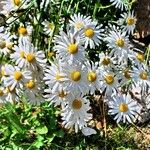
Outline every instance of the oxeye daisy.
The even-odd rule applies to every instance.
[[[43,51],[37,51],[37,49],[31,44],[33,43],[22,41],[20,41],[18,45],[19,46],[14,46],[14,48],[15,52],[10,56],[16,63],[17,66],[21,68],[26,67],[29,69],[34,70],[38,70],[39,67],[43,68],[41,69],[45,68],[46,64],[47,59],[46,61],[45,56],[45,55]]]
[[[106,95],[111,95],[112,93],[115,94],[116,94],[116,93],[118,90],[118,78],[114,73],[110,72],[104,72],[102,76],[101,81],[102,82],[101,85],[101,89],[102,91],[107,90],[105,91]]]
[[[51,102],[50,103],[50,104],[54,104],[55,107],[60,105],[63,109],[64,107],[69,100],[70,100],[71,96],[69,92],[66,92],[62,87],[62,89],[58,91],[52,92],[51,88],[47,88],[49,89],[46,89],[43,91],[47,93],[44,95],[44,98],[48,99],[46,100]]]
[[[127,59],[130,52],[129,49],[130,46],[129,43],[128,35],[127,37],[125,32],[123,32],[114,26],[112,26],[112,28],[108,33],[107,37],[103,39],[105,40],[104,41],[108,42],[107,43],[107,45],[111,50],[112,48],[112,53],[119,58],[119,61],[125,60]]]
[[[42,24],[44,27],[44,29],[43,29],[46,34],[50,36],[52,36],[53,32],[55,28],[55,26],[53,22],[50,22],[46,20],[46,22],[45,20]]]
[[[136,101],[135,101],[124,95],[117,95],[112,99],[108,101],[108,105],[110,109],[109,110],[109,114],[111,115],[115,115],[114,120],[118,121],[116,122],[119,123],[121,121],[125,122],[123,123],[127,122],[131,123],[134,122],[137,116],[140,111],[140,108]]]
[[[118,22],[120,23],[118,24],[122,26],[121,27],[123,30],[124,31],[128,34],[133,34],[135,27],[137,19],[136,18],[134,15],[134,14],[133,10],[131,13],[130,11],[127,13],[125,13],[121,15],[123,17],[121,18],[120,18]]]
[[[86,76],[86,80],[88,81],[86,81],[89,86],[89,88],[87,87],[89,93],[90,91],[90,94],[95,94],[93,93],[97,90],[100,90],[101,84],[100,86],[100,81],[101,77],[100,70],[96,64],[91,64],[87,62],[86,65],[86,71],[87,69]]]
[[[6,76],[4,81],[4,85],[11,88],[9,89],[11,90],[15,89],[14,88],[19,86],[21,88],[23,87],[23,83],[27,80],[31,79],[31,72],[29,71],[25,71],[19,70],[21,69],[16,66],[9,65],[5,68],[6,74]]]
[[[143,87],[141,88],[145,91],[146,88],[150,86],[150,77],[149,72],[147,68],[141,65],[137,67],[133,67],[132,76],[133,81],[135,86],[137,86],[137,85],[141,87]]]
[[[63,66],[63,71],[66,75],[67,81],[66,79],[65,84],[66,90],[74,94],[81,93],[84,95],[85,93],[86,95],[87,90],[87,86],[86,77],[87,77],[85,68],[84,67],[82,64],[78,65],[67,65],[67,64]]]
[[[6,33],[0,33],[0,53],[3,53],[5,55],[9,54],[12,50],[14,44],[12,43],[14,42],[11,42],[12,37],[9,33],[5,34]]]
[[[80,30],[89,24],[91,24],[92,21],[90,16],[87,17],[79,13],[77,14],[75,14],[71,16],[71,20],[69,20],[70,26],[72,26],[76,29],[74,30],[78,30],[76,31]]]
[[[60,31],[59,35],[55,37],[55,45],[54,49],[55,49],[59,58],[64,62],[69,62],[70,64],[74,63],[78,63],[83,61],[85,58],[85,50],[83,46],[81,45],[80,38],[72,31],[70,30],[66,33],[68,34],[64,33],[66,32]]]
[[[83,43],[84,43],[84,47],[87,48],[89,46],[91,49],[96,47],[95,46],[95,45],[98,46],[100,45],[102,38],[102,33],[104,30],[102,29],[102,25],[97,25],[99,24],[95,21],[92,21],[91,24],[89,24],[83,29],[82,30],[81,38]]]
[[[45,84],[49,86],[50,89],[51,87],[52,93],[53,93],[57,91],[61,91],[65,81],[66,81],[66,75],[62,70],[61,64],[62,65],[59,61],[56,63],[52,63],[51,66],[49,66],[46,70],[45,68],[45,72],[44,76],[46,77],[42,78],[45,80]]]
[[[85,97],[81,97],[77,96],[77,97],[73,95],[71,98],[73,100],[69,101],[67,102],[69,102],[62,111],[62,114],[61,112],[63,123],[62,123],[65,127],[66,128],[73,128],[74,126],[76,133],[83,128],[87,126],[87,121],[91,120],[92,118],[92,114],[88,113],[88,112],[90,109],[90,104],[89,100]]]
[[[112,1],[112,5],[113,5],[117,8],[122,10],[123,12],[123,9],[126,9],[127,11],[128,7],[127,0],[110,0],[111,3]]]

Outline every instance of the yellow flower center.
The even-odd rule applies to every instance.
[[[68,95],[62,90],[63,91],[59,92],[58,96],[61,98],[63,98]]]
[[[138,53],[136,57],[140,62],[143,62],[144,60],[144,54]]]
[[[75,27],[78,29],[80,29],[85,25],[81,22],[79,22],[75,24]]]
[[[48,57],[50,57],[50,58],[56,55],[55,54],[54,52],[48,52]]]
[[[13,3],[17,6],[19,6],[21,4],[21,0],[13,0]]]
[[[68,50],[70,54],[76,54],[78,51],[78,45],[76,44],[71,44],[68,46]]]
[[[92,38],[94,35],[94,30],[90,28],[89,28],[85,30],[85,36],[89,38]]]
[[[106,57],[102,60],[102,64],[105,65],[109,65],[110,63],[110,59]]]
[[[71,72],[71,79],[74,81],[79,81],[81,78],[81,73],[78,71],[75,71]]]
[[[20,55],[22,58],[25,58],[25,53],[26,52],[22,51],[21,50]]]
[[[139,74],[141,75],[139,75],[142,80],[147,80],[148,78],[148,73],[144,71]]]
[[[9,42],[10,43],[6,43],[6,47],[10,50],[12,50],[12,49],[14,45],[13,43]]]
[[[6,47],[6,42],[4,41],[0,41],[0,49],[2,49]]]
[[[132,78],[131,77],[130,72],[129,74],[129,69],[125,69],[127,70],[124,70],[124,77],[128,79]]]
[[[27,29],[23,27],[19,27],[18,32],[20,34],[24,36],[27,35]]]
[[[122,112],[127,112],[128,110],[128,105],[124,103],[121,103],[119,106],[119,111]]]
[[[26,83],[26,87],[30,89],[33,89],[35,86],[35,82],[32,80],[30,80],[30,81]]]
[[[78,99],[75,99],[72,103],[72,107],[75,109],[80,109],[82,106],[82,101]]]
[[[2,97],[4,95],[3,90],[0,89],[0,97]]]
[[[29,53],[26,57],[27,61],[31,63],[32,62],[35,60],[35,55],[33,53]]]
[[[116,40],[116,45],[120,47],[124,47],[125,43],[124,39],[121,38]]]
[[[134,25],[136,22],[137,21],[133,18],[127,18],[127,24],[130,25]]]
[[[54,30],[55,26],[54,23],[49,23],[49,29]]]
[[[114,83],[114,77],[111,75],[106,75],[104,79],[106,82],[106,83],[110,85]]]
[[[55,77],[55,78],[58,82],[60,79],[64,78],[64,76],[61,76],[59,72],[58,72]]]
[[[2,77],[6,75],[5,68],[3,66],[1,69],[1,75]]]
[[[97,78],[97,74],[94,72],[89,72],[87,76],[88,81],[90,82],[94,82]]]
[[[14,76],[15,80],[19,81],[22,77],[22,73],[19,71],[15,71]]]

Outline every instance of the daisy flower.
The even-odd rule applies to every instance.
[[[71,20],[69,20],[70,26],[73,26],[75,29],[76,30],[78,31],[82,29],[83,28],[84,28],[89,24],[91,24],[92,20],[90,16],[87,17],[79,13],[77,14],[75,14],[71,16]]]
[[[100,73],[100,69],[98,69],[98,66],[92,63],[91,65],[88,61],[85,65],[86,65],[86,71],[87,69],[86,75],[87,73],[86,78],[87,81],[85,82],[87,82],[89,86],[89,90],[87,86],[88,92],[90,92],[90,94],[95,94],[93,93],[97,90],[100,90],[101,85],[100,84],[101,74]]]
[[[4,87],[0,86],[0,103],[4,103],[6,98],[4,91]]]
[[[89,107],[90,103],[89,100],[85,97],[77,97],[73,95],[72,98],[71,102],[70,100],[69,102],[62,111],[61,115],[62,117],[63,123],[62,123],[65,127],[66,128],[73,128],[74,126],[76,133],[83,128],[87,126],[87,121],[91,120],[92,118],[92,114],[88,113],[89,109],[90,111],[90,105]]]
[[[13,11],[20,9],[18,8],[25,9],[29,6],[26,4],[29,4],[27,3],[31,1],[29,0],[4,0],[1,2],[3,5],[3,9],[2,13],[6,15],[7,16]]]
[[[55,107],[60,105],[63,109],[64,107],[71,97],[69,92],[67,92],[64,90],[63,89],[63,88],[59,91],[52,92],[51,88],[47,88],[49,89],[46,89],[43,91],[47,93],[44,95],[44,98],[48,99],[46,100],[51,102],[50,103],[50,104],[54,104]]]
[[[20,41],[18,45],[19,46],[14,46],[14,48],[15,52],[9,56],[17,63],[15,64],[19,66],[17,67],[24,68],[22,67],[27,67],[27,68],[35,71],[36,69],[37,71],[40,66],[42,69],[45,68],[46,64],[47,59],[46,61],[45,56],[45,55],[43,51],[37,51],[37,50],[33,45],[33,44],[28,41],[29,42],[25,41],[27,42],[23,41]]]
[[[53,32],[55,28],[55,26],[53,22],[45,21],[41,24],[44,26],[44,29],[43,29],[46,34],[50,36],[52,36]]]
[[[123,30],[124,31],[128,34],[133,34],[136,24],[137,19],[136,18],[134,15],[134,14],[133,10],[131,13],[130,11],[127,13],[121,14],[122,19],[121,17],[118,22],[119,22],[119,24]]]
[[[122,61],[123,59],[127,59],[130,52],[129,49],[129,42],[128,35],[127,37],[125,32],[123,32],[114,26],[110,27],[112,28],[108,33],[107,37],[103,38],[105,39],[103,40],[107,42],[107,46],[111,49],[112,49],[112,54],[113,52],[116,57],[117,55],[119,59],[120,57],[119,61]]]
[[[27,80],[31,79],[31,72],[29,71],[25,71],[19,70],[21,69],[16,66],[9,65],[5,68],[6,74],[6,78],[5,76],[4,84],[6,87],[10,87],[10,90],[13,90],[14,88],[19,86],[20,88],[23,87],[23,83]]]
[[[123,123],[127,122],[131,123],[134,122],[137,116],[140,111],[140,108],[136,101],[133,100],[124,95],[115,95],[117,96],[113,97],[113,100],[108,101],[108,105],[110,109],[109,112],[110,115],[115,115],[114,120],[118,121],[116,122],[119,123],[121,121],[125,122]]]
[[[135,86],[137,86],[137,85],[143,88],[144,92],[146,88],[150,86],[150,77],[148,69],[141,65],[142,66],[134,67],[133,66],[133,70],[131,76],[132,74],[132,78]]]
[[[83,46],[81,45],[80,38],[77,36],[78,35],[73,32],[75,31],[69,30],[67,33],[67,34],[61,30],[58,36],[55,37],[55,46],[54,48],[57,52],[59,58],[64,62],[68,62],[71,63],[69,64],[76,63],[82,62],[85,58],[85,50]]]
[[[60,65],[62,65],[60,61],[58,61],[56,62],[51,64],[51,66],[49,66],[46,70],[45,68],[45,72],[44,76],[46,77],[43,78],[45,82],[45,84],[49,86],[51,88],[52,92],[53,93],[59,91],[61,91],[63,87],[64,83],[66,80],[66,75],[62,70],[62,66]]]
[[[96,47],[95,46],[95,45],[98,46],[100,45],[102,38],[102,32],[105,31],[101,28],[102,26],[103,25],[98,25],[97,21],[92,21],[91,24],[89,24],[83,29],[82,30],[81,38],[83,43],[84,43],[84,47],[87,48],[88,46],[88,44],[91,49]]]
[[[65,64],[63,67],[63,71],[66,75],[67,80],[65,81],[65,85],[64,85],[66,88],[66,90],[74,94],[82,93],[83,95],[87,93],[87,87],[88,85],[86,81],[86,70],[82,64],[77,65],[73,64],[75,65],[71,65]]]
[[[118,77],[113,73],[109,71],[105,72],[104,72],[102,76],[101,83],[102,81],[101,85],[101,89],[102,91],[107,90],[105,91],[106,95],[111,95],[112,93],[115,94],[116,94],[116,93],[118,90]]]
[[[121,9],[122,12],[124,8],[125,9],[127,10],[128,8],[127,0],[110,0],[111,3],[112,1],[112,6],[113,4],[116,8]]]

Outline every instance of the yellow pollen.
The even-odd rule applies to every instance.
[[[14,76],[15,80],[19,81],[22,77],[22,73],[19,71],[15,71]]]
[[[68,50],[70,54],[76,54],[78,51],[78,45],[76,44],[71,44],[68,46]]]
[[[27,61],[31,63],[32,62],[35,60],[35,57],[33,53],[29,53],[26,57]]]
[[[0,97],[2,97],[4,95],[3,90],[0,89]]]
[[[128,110],[128,105],[124,103],[121,103],[119,106],[119,111],[122,112],[127,112]]]
[[[72,72],[71,73],[71,78],[72,80],[77,82],[78,81],[81,79],[81,73],[78,71],[74,71]]]
[[[6,42],[4,41],[0,41],[0,49],[2,49],[6,47]]]
[[[32,80],[30,80],[30,81],[26,83],[26,87],[30,89],[33,89],[35,86],[35,82]]]
[[[58,96],[61,98],[63,98],[68,95],[62,90],[63,91],[59,92]]]
[[[124,72],[124,77],[128,79],[132,78],[131,77],[129,71],[129,69],[128,69],[124,70],[123,74]]]
[[[134,25],[136,22],[137,21],[133,18],[129,18],[131,17],[127,18],[127,24],[130,25]]]
[[[144,71],[139,74],[141,75],[139,75],[142,80],[147,80],[148,78],[148,73]]]
[[[19,6],[21,4],[21,0],[13,0],[14,4],[17,6]]]
[[[75,24],[75,27],[78,29],[80,29],[85,25],[81,22],[79,22]]]
[[[24,36],[27,35],[27,29],[23,27],[19,27],[18,32],[20,34]]]
[[[92,38],[94,35],[94,30],[90,28],[89,28],[85,30],[85,36],[89,38]]]
[[[120,47],[124,47],[125,44],[124,39],[121,38],[116,40],[116,45]]]
[[[106,83],[110,85],[114,83],[114,77],[111,75],[106,75],[104,79],[106,82]]]
[[[12,50],[12,49],[14,45],[13,43],[9,42],[10,43],[6,43],[6,47],[10,50]]]
[[[102,64],[107,66],[108,65],[110,64],[110,59],[106,57],[105,57],[102,62]]]
[[[78,99],[75,99],[72,103],[72,107],[75,109],[80,109],[82,106],[82,101]]]
[[[22,58],[25,58],[25,53],[26,52],[22,51],[21,50],[20,55]]]
[[[143,62],[144,60],[144,54],[138,53],[136,57],[140,62]]]
[[[88,81],[90,82],[94,82],[97,78],[97,74],[94,72],[89,72],[87,76]]]

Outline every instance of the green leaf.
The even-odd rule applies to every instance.
[[[47,138],[48,143],[51,143],[55,137],[57,135],[53,134],[51,136],[50,134]]]
[[[36,128],[36,133],[39,134],[46,134],[48,132],[48,128],[45,126],[41,126]]]
[[[63,130],[60,130],[55,133],[57,137],[63,138],[65,133],[64,132]]]

